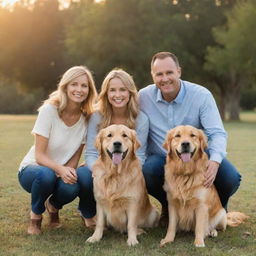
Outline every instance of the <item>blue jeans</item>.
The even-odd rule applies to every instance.
[[[77,196],[79,192],[79,184],[67,184],[63,182],[61,178],[58,178],[53,170],[47,167],[38,165],[28,165],[18,173],[18,178],[21,185],[27,192],[31,193],[31,199],[32,211],[36,214],[42,214],[45,210],[45,202],[49,196],[50,203],[57,209],[61,209],[64,205],[74,200]]]
[[[94,198],[93,187],[93,182],[92,173],[88,167],[86,166],[82,166],[77,169],[78,181],[80,188],[79,196],[80,200],[78,208],[80,211],[83,217],[87,218],[91,218],[96,215],[96,202]]]
[[[163,207],[167,207],[168,203],[167,202],[166,193],[163,189],[164,179],[164,173],[165,157],[158,155],[150,155],[146,160],[143,166],[143,173],[146,183],[148,193],[154,197],[161,203]],[[240,184],[241,176],[233,165],[225,158],[224,158],[221,163],[219,168],[215,179],[214,184],[217,190],[223,207],[227,210],[227,206],[229,198],[236,192]]]

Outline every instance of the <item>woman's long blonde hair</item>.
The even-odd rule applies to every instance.
[[[101,91],[99,95],[98,106],[98,108],[103,118],[99,126],[99,129],[101,129],[111,125],[111,121],[113,113],[112,106],[109,102],[108,98],[108,94],[109,84],[112,79],[117,78],[121,80],[124,85],[128,90],[130,93],[130,97],[129,101],[127,105],[127,110],[128,116],[126,124],[129,128],[134,129],[135,129],[136,123],[136,119],[139,113],[138,94],[133,78],[128,73],[121,69],[114,69],[108,73],[103,82],[101,87]]]
[[[97,93],[93,77],[90,71],[87,67],[83,66],[74,66],[69,69],[65,72],[61,78],[60,82],[58,83],[58,87],[56,91],[55,91],[50,94],[48,99],[43,102],[43,105],[48,103],[52,104],[56,106],[60,117],[62,113],[65,108],[66,108],[68,99],[67,100],[67,95],[66,91],[67,89],[67,85],[71,82],[76,78],[83,75],[86,75],[88,80],[89,92],[87,97],[81,104],[81,112],[88,118],[94,110],[94,106],[97,95]]]

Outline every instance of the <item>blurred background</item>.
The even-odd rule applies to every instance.
[[[152,55],[159,51],[171,51],[178,56],[182,70],[182,79],[198,83],[210,89],[216,99],[223,119],[239,120],[239,111],[256,109],[256,0],[250,0],[75,0],[0,0],[0,114],[27,114],[34,113],[51,91],[55,90],[61,75],[70,67],[74,65],[85,65],[93,71],[98,90],[106,73],[115,67],[120,67],[133,75],[138,89],[152,83],[150,72],[150,63]]]

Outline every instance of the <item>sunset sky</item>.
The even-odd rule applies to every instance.
[[[19,0],[0,0],[0,4],[4,7],[11,6],[15,4],[15,3],[21,1]],[[61,1],[63,5],[66,6],[67,6],[70,1],[68,0],[59,0],[60,3]],[[95,0],[95,2],[100,2],[104,0],[102,0]],[[78,1],[80,0],[76,0],[74,1]],[[37,0],[33,0],[35,1]]]

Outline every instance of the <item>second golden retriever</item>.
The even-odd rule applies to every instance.
[[[167,158],[165,168],[165,181],[164,188],[167,194],[168,203],[169,219],[168,231],[164,239],[161,240],[161,246],[167,243],[174,241],[175,235],[177,230],[191,231],[195,231],[195,238],[194,243],[196,247],[205,247],[204,238],[209,235],[212,236],[217,236],[217,230],[225,230],[227,224],[234,226],[244,221],[248,216],[241,213],[228,213],[229,217],[234,218],[233,222],[228,221],[227,215],[225,210],[222,206],[217,192],[214,185],[208,188],[203,185],[205,179],[204,174],[207,168],[208,155],[204,152],[207,146],[207,141],[206,137],[202,131],[191,126],[179,126],[168,132],[164,146],[167,150]]]
[[[140,163],[135,153],[140,145],[136,137],[136,132],[123,125],[113,125],[101,130],[97,136],[95,145],[99,153],[99,157],[92,169],[93,177],[94,192],[97,208],[97,222],[95,231],[92,236],[86,240],[91,243],[99,241],[102,238],[105,225],[105,222],[121,232],[128,231],[128,238],[127,242],[129,246],[138,244],[137,235],[143,231],[138,227],[153,227],[157,225],[159,218],[159,214],[155,208],[150,203]]]

